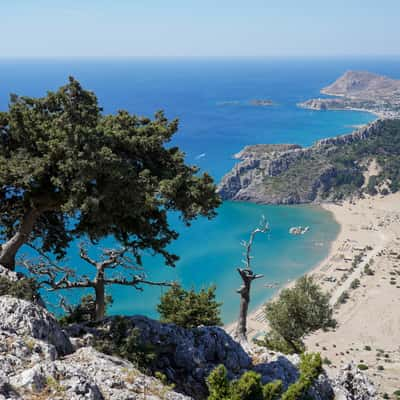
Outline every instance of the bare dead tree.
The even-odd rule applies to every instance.
[[[247,342],[247,318],[250,299],[250,295],[251,285],[254,280],[262,278],[265,275],[259,274],[255,274],[251,267],[251,259],[252,261],[251,251],[255,236],[260,233],[265,233],[270,230],[269,225],[264,216],[263,215],[259,226],[251,232],[250,236],[248,241],[242,241],[241,244],[245,249],[244,256],[246,257],[242,261],[246,267],[242,268],[236,268],[242,280],[242,286],[237,291],[240,296],[240,305],[239,318],[234,336],[240,343]]]
[[[159,282],[148,280],[142,268],[138,266],[130,256],[126,248],[118,249],[103,249],[102,254],[99,260],[95,260],[90,257],[88,253],[85,245],[81,243],[79,249],[79,257],[94,268],[95,274],[92,278],[86,275],[79,276],[76,271],[70,268],[57,265],[45,254],[37,249],[41,257],[39,261],[35,263],[30,260],[23,259],[19,262],[32,273],[43,278],[39,281],[40,287],[47,286],[49,291],[54,291],[66,289],[72,289],[93,288],[95,293],[96,313],[96,321],[103,319],[105,315],[105,309],[106,305],[105,296],[105,288],[109,285],[116,285],[131,286],[138,290],[143,291],[142,285],[161,286],[173,286],[176,282]],[[107,278],[106,273],[107,270],[115,270],[113,276]]]

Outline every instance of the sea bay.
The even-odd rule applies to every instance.
[[[321,138],[352,131],[353,126],[369,122],[375,117],[366,113],[341,111],[331,112],[315,112],[297,108],[296,103],[318,95],[319,89],[333,81],[347,69],[367,69],[397,77],[396,62],[389,60],[356,59],[346,60],[274,59],[120,59],[110,60],[61,59],[57,60],[0,60],[0,110],[6,109],[8,93],[38,96],[65,83],[68,75],[74,75],[86,88],[95,90],[106,113],[123,108],[141,115],[151,116],[157,109],[164,109],[168,118],[180,118],[180,129],[172,144],[180,146],[186,153],[188,162],[199,165],[203,171],[209,171],[217,181],[235,164],[232,155],[248,144],[265,143],[297,143],[306,146]],[[225,202],[218,211],[218,216],[212,221],[200,219],[187,229],[171,214],[172,225],[180,232],[180,238],[170,248],[181,257],[174,270],[164,266],[161,259],[145,255],[144,267],[150,279],[161,280],[180,280],[185,287],[198,289],[216,283],[218,299],[223,302],[223,318],[227,323],[237,316],[238,297],[235,291],[241,283],[235,268],[241,264],[241,240],[245,239],[264,214],[271,226],[270,234],[257,237],[254,248],[254,269],[266,276],[254,285],[252,308],[259,305],[275,291],[264,286],[276,282],[281,285],[305,273],[326,256],[339,228],[329,213],[313,206],[267,206],[244,203]],[[155,309],[161,289],[145,287],[143,293],[127,287],[113,287],[110,291],[114,299],[111,313],[157,315]],[[70,249],[66,263],[80,271],[91,271],[77,256],[77,247],[75,242]],[[307,235],[297,236],[288,235],[289,227],[299,225],[311,227]],[[271,99],[273,106],[256,106],[250,102],[255,99]],[[75,302],[82,293],[75,292],[68,296]],[[117,245],[108,239],[101,244],[108,247]]]

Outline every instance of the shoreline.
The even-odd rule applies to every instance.
[[[326,367],[328,374],[334,375],[339,367],[352,360],[357,363],[367,364],[366,372],[379,389],[390,392],[400,388],[400,347],[398,343],[398,333],[400,329],[400,317],[396,311],[400,306],[400,193],[386,195],[367,196],[362,199],[344,201],[340,203],[323,203],[318,205],[329,212],[339,225],[340,229],[325,258],[306,273],[313,276],[324,291],[330,294],[335,318],[338,322],[338,326],[335,330],[326,332],[318,331],[305,339],[306,346],[309,351],[320,352],[323,359],[330,360]],[[269,329],[264,315],[264,304],[248,314],[248,341]],[[224,327],[228,333],[232,333],[237,323],[232,323]],[[282,289],[294,285],[293,281],[281,288],[269,301],[273,301]],[[364,271],[367,263],[373,271],[373,275],[369,275]],[[348,299],[343,302],[343,293],[348,293]],[[354,261],[362,255],[354,268]]]
[[[282,290],[293,286],[298,278],[288,282],[281,286],[277,292],[270,297],[269,297],[259,306],[249,312],[247,324],[249,341],[250,340],[264,332],[268,326],[265,320],[262,316],[265,305],[277,298]],[[313,274],[317,273],[333,255],[335,250],[334,251],[335,244],[338,241],[343,230],[342,224],[337,219],[333,211],[326,207],[329,203],[320,203],[318,204],[313,204],[307,205],[321,208],[328,212],[333,220],[339,225],[339,230],[335,238],[330,244],[328,253],[321,261],[311,267],[304,275]],[[237,324],[237,319],[232,322],[228,323],[223,326],[227,333],[232,334]]]

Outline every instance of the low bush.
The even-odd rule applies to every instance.
[[[282,393],[282,382],[277,380],[262,386],[260,375],[252,371],[246,372],[237,380],[229,382],[226,369],[222,364],[213,370],[207,379],[209,394],[208,400],[276,400],[280,399],[285,400],[299,400],[304,398],[312,385],[322,371],[322,362],[319,353],[302,354],[299,368],[300,374],[299,379],[288,388],[286,392]]]
[[[63,326],[88,322],[92,322],[96,320],[96,303],[95,298],[91,295],[87,295],[82,297],[80,303],[70,308],[65,315],[59,318],[59,323]],[[106,308],[111,305],[113,301],[111,296],[106,296],[105,299]]]
[[[208,400],[279,400],[282,393],[282,382],[278,380],[267,384],[263,385],[261,381],[261,375],[251,371],[245,373],[237,380],[229,381],[227,377],[227,369],[222,365],[220,365],[211,372],[207,379],[209,394]]]
[[[358,279],[354,279],[351,283],[350,285],[351,289],[357,289],[360,285],[360,280]]]
[[[34,301],[39,298],[37,282],[32,278],[24,278],[14,281],[2,276],[0,278],[0,296],[9,295],[21,299],[29,301]]]
[[[216,287],[212,286],[207,289],[201,289],[197,294],[194,289],[186,290],[179,285],[175,285],[162,295],[157,310],[159,312],[162,322],[172,323],[187,328],[193,328],[201,325],[210,326],[222,325],[222,321],[220,317],[220,310],[222,303],[216,302]]]
[[[345,291],[339,296],[338,301],[339,304],[343,304],[346,303],[349,298],[349,295],[347,291]]]
[[[152,362],[157,358],[157,349],[153,346],[141,344],[139,340],[140,335],[138,329],[131,329],[129,322],[125,317],[114,317],[111,323],[109,330],[100,337],[96,339],[94,346],[97,350],[106,354],[120,357],[128,360],[135,364],[142,371],[147,372],[151,368]]]

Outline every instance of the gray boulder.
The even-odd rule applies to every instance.
[[[10,382],[28,398],[30,393],[34,392],[47,393],[49,399],[59,396],[72,400],[136,400],[143,399],[145,395],[147,400],[158,400],[162,399],[175,400],[190,400],[189,397],[173,392],[171,388],[164,386],[159,380],[145,375],[136,369],[132,363],[100,353],[90,347],[80,349],[73,354],[53,362],[43,362],[13,377]]]
[[[351,363],[342,368],[333,382],[333,386],[337,400],[374,400],[378,398],[376,389],[372,383],[366,375],[360,371],[354,363]]]
[[[233,340],[221,327],[202,327],[190,329],[185,329],[172,324],[167,324],[141,316],[126,317],[128,328],[124,335],[129,335],[132,330],[136,328],[139,333],[139,340],[142,344],[153,348],[157,355],[156,359],[149,368],[153,371],[161,371],[165,374],[169,381],[174,383],[178,390],[195,398],[204,399],[207,395],[206,378],[215,367],[221,364],[226,366],[230,378],[238,377],[244,372],[252,368],[252,360],[239,343]],[[108,330],[112,323],[113,317],[105,320],[101,330]]]
[[[72,345],[67,335],[60,327],[55,319],[47,310],[40,306],[24,300],[14,298],[10,296],[0,296],[0,331],[10,332],[22,337],[27,336],[41,340],[54,346],[57,351],[58,355],[63,355],[71,353],[73,349]]]

